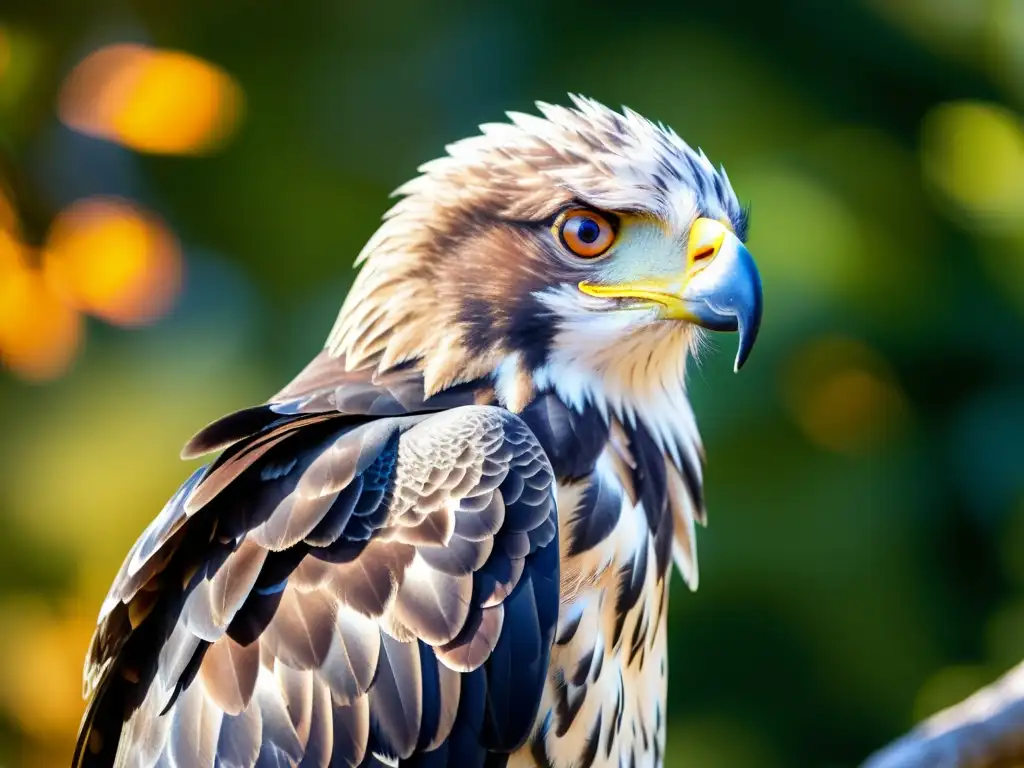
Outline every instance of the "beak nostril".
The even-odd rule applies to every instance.
[[[692,256],[693,263],[695,263],[712,258],[715,254],[717,249],[711,246],[707,246],[695,252]]]

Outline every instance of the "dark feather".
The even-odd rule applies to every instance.
[[[611,534],[618,523],[623,501],[620,489],[614,487],[599,473],[594,473],[587,484],[577,508],[572,514],[570,521],[568,552],[570,556],[577,555],[596,546]]]
[[[370,731],[370,718],[368,697],[363,696],[346,705],[333,701],[333,737],[331,765],[346,768],[355,768],[361,764],[366,754]]]
[[[155,762],[279,765],[358,765],[379,755],[468,761],[455,764],[485,765],[488,754],[506,753],[527,738],[538,706],[558,609],[558,549],[552,471],[539,444],[519,418],[499,409],[475,406],[422,415],[355,420],[352,413],[307,412],[316,398],[332,398],[294,386],[289,399],[272,403],[274,419],[258,408],[229,418],[197,436],[192,448],[227,447],[211,467],[194,474],[136,545],[112,590],[90,659],[99,685],[77,751],[86,765],[118,750],[148,755]],[[402,373],[382,390],[378,384],[343,386],[348,406],[378,411],[388,403],[428,407]],[[112,741],[94,753],[85,748],[99,728]],[[308,385],[323,383],[316,368]]]

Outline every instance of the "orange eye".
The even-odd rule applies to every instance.
[[[604,253],[611,245],[615,236],[614,229],[607,219],[593,211],[577,210],[568,212],[561,219],[561,223],[557,225],[559,237],[564,245],[575,255],[585,258],[594,258]]]

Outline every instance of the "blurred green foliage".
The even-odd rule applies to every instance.
[[[187,473],[176,452],[188,436],[212,417],[266,398],[316,352],[352,279],[351,262],[387,207],[387,194],[445,146],[509,109],[530,110],[533,99],[562,101],[571,89],[666,122],[724,166],[752,213],[750,246],[763,269],[766,305],[761,341],[743,375],[730,374],[731,339],[692,372],[690,388],[707,445],[710,528],[700,532],[701,589],[692,595],[677,581],[672,602],[669,766],[850,766],[921,717],[977,687],[1024,656],[1024,172],[1024,4],[1014,0],[607,2],[587,4],[316,0],[292,5],[222,0],[9,0],[0,11],[0,136],[5,180],[28,243],[41,243],[51,218],[74,200],[98,194],[128,197],[165,218],[181,242],[187,274],[174,311],[150,328],[125,331],[90,322],[85,350],[61,380],[33,386],[0,372],[0,765],[65,765],[80,713],[80,665],[98,605],[126,549]],[[188,158],[143,154],[74,132],[57,120],[56,95],[70,68],[98,46],[125,40],[187,51],[229,72],[244,94],[245,111],[236,133],[216,153]]]

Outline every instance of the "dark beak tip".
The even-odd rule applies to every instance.
[[[753,312],[739,324],[738,331],[740,337],[734,365],[734,373],[738,373],[748,359],[755,345],[759,333],[761,321],[761,303],[759,295],[758,300]]]
[[[741,348],[737,353],[734,364],[734,373],[738,374],[743,366],[744,366],[749,357],[750,349],[745,349]]]

